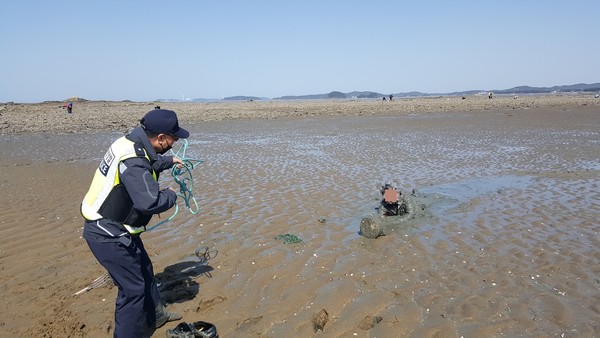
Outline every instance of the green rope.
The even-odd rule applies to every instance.
[[[291,234],[284,234],[276,236],[275,235],[274,239],[281,240],[283,240],[285,244],[293,244],[302,242],[302,238],[301,240],[298,236]]]
[[[188,141],[183,138],[183,142],[178,151],[174,152],[171,150],[174,156],[182,160],[183,165],[174,165],[171,169],[171,174],[173,179],[179,186],[179,193],[176,194],[183,199],[188,210],[193,214],[198,214],[199,208],[197,201],[192,192],[193,186],[193,181],[192,170],[197,166],[203,162],[203,160],[188,158],[186,154],[188,146]],[[173,219],[178,214],[179,208],[176,203],[174,213],[168,218],[147,229],[146,231],[150,231],[163,224]]]

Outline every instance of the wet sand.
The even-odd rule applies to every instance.
[[[159,104],[181,113],[182,125],[191,126],[190,155],[206,160],[194,172],[196,195],[202,212],[194,216],[183,208],[174,220],[143,235],[170,310],[179,312],[187,322],[202,320],[214,323],[222,337],[324,336],[329,337],[453,337],[536,336],[594,337],[600,335],[600,237],[600,101],[588,96],[482,98],[477,97],[398,100],[388,104],[371,101],[269,102]],[[76,106],[70,117],[54,103],[3,106],[0,119],[0,183],[2,190],[0,218],[0,288],[4,302],[0,336],[95,337],[111,336],[116,288],[101,287],[78,296],[72,295],[104,273],[81,238],[82,221],[77,208],[101,156],[109,144],[156,104],[140,103],[90,102]],[[358,235],[360,219],[375,212],[382,182],[396,181],[404,192],[416,190],[431,197],[426,216],[393,227],[394,231],[375,240]],[[214,256],[204,264],[196,261],[194,250],[207,245]],[[323,308],[329,315],[321,333],[315,333],[314,319]],[[288,233],[298,236],[303,242],[289,245],[274,237]],[[174,183],[167,175],[160,180],[165,187]],[[156,331],[159,338],[173,323]]]

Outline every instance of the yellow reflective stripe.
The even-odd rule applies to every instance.
[[[127,231],[131,234],[137,234],[142,232],[146,230],[145,226],[137,227],[133,227],[129,225],[125,224],[123,224]]]

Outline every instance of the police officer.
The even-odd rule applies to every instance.
[[[168,321],[177,320],[182,317],[167,311],[161,302],[158,289],[154,279],[153,266],[140,237],[153,215],[166,211],[175,205],[177,196],[173,189],[160,189],[157,181],[160,172],[178,164],[183,164],[182,160],[176,157],[164,155],[179,138],[188,138],[189,132],[179,126],[175,111],[160,109],[156,109],[149,112],[140,120],[141,126],[134,129],[127,135],[115,141],[107,151],[95,173],[90,187],[81,204],[81,213],[85,217],[83,235],[96,259],[106,268],[118,288],[115,312],[115,322],[114,337],[150,337],[155,329],[163,325]]]

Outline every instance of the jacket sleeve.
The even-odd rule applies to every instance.
[[[172,156],[168,156],[158,155],[157,161],[154,162],[152,166],[155,171],[159,173],[165,170],[169,169],[173,167],[173,158]]]
[[[119,164],[120,178],[122,183],[125,187],[133,203],[133,207],[144,214],[157,214],[166,211],[175,205],[177,197],[176,193],[169,189],[160,190],[159,184],[152,176],[150,163],[146,160],[141,158],[130,158]]]

